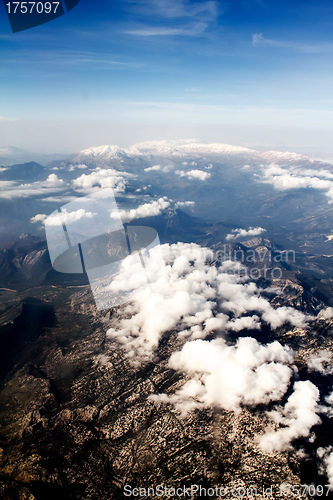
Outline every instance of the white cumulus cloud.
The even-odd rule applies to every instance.
[[[181,177],[187,177],[190,179],[197,179],[203,181],[207,180],[210,176],[211,178],[211,173],[203,171],[198,169],[194,169],[194,170],[185,171],[181,170],[177,170],[175,173]]]
[[[333,317],[333,309],[332,307],[328,307],[319,312],[318,318],[319,316],[322,319],[326,320],[327,319],[332,319]]]
[[[162,197],[157,200],[155,200],[150,203],[146,203],[141,205],[135,209],[127,210],[129,211],[123,210],[119,210],[111,213],[109,217],[118,219],[120,215],[120,217],[125,220],[132,220],[145,217],[157,216],[164,210],[170,206],[170,201],[166,197],[162,198]]]
[[[29,220],[33,223],[42,222],[42,224],[47,217],[47,215],[45,214],[38,214],[36,215]]]
[[[73,187],[90,193],[93,188],[112,188],[116,192],[125,192],[127,182],[126,177],[132,175],[125,172],[119,172],[113,169],[105,169],[97,168],[95,171],[89,174],[83,174],[77,178],[73,180]]]
[[[266,231],[266,229],[259,227],[250,227],[248,230],[240,228],[233,229],[231,233],[226,236],[226,240],[234,240],[242,238],[250,237],[259,235]]]
[[[173,164],[162,166],[158,164],[153,166],[145,168],[144,170],[145,172],[160,171],[164,173],[166,173],[171,172],[174,168]]]
[[[120,271],[110,284],[108,289],[113,293],[124,293],[130,290],[129,303],[125,310],[129,316],[122,319],[109,330],[108,336],[119,340],[133,359],[141,360],[150,358],[163,333],[173,330],[177,331],[180,337],[192,340],[205,337],[215,330],[226,332],[230,330],[239,331],[243,328],[260,328],[262,319],[274,328],[289,322],[294,326],[305,327],[307,322],[307,316],[293,308],[283,307],[273,308],[267,299],[261,296],[255,283],[247,282],[239,273],[241,267],[239,263],[226,261],[218,268],[211,264],[213,260],[213,251],[194,244],[179,243],[171,245],[163,245],[151,250],[151,257],[146,266],[145,273],[150,282],[149,286],[144,287],[142,267],[137,267],[135,259],[129,256],[122,263]]]
[[[308,437],[313,426],[321,422],[318,412],[320,411],[318,404],[320,394],[318,388],[308,380],[295,382],[294,387],[294,391],[289,397],[287,402],[284,407],[280,407],[269,413],[270,416],[278,427],[275,431],[268,432],[260,438],[260,445],[263,450],[267,452],[282,451],[290,449],[292,441],[301,437]]]
[[[307,364],[310,369],[318,372],[324,375],[333,374],[333,367],[331,366],[332,362],[332,355],[330,351],[325,350],[321,350],[317,353],[310,354]]]
[[[274,164],[270,164],[262,169],[262,174],[260,178],[260,182],[273,185],[275,189],[282,191],[294,189],[311,188],[323,191],[329,199],[330,202],[333,202],[333,174],[324,169],[319,169],[318,171],[310,169],[303,170],[299,167],[295,166],[283,167]]]
[[[96,214],[89,211],[83,209],[79,209],[75,211],[69,212],[64,208],[59,214],[49,216],[47,222],[48,226],[60,226],[67,223],[76,221],[84,219],[92,219]],[[43,214],[39,214],[40,217]]]
[[[288,366],[293,360],[293,353],[288,347],[284,347],[277,342],[261,346],[254,338],[246,337],[238,340],[235,346],[228,346],[222,338],[210,341],[198,340],[186,343],[180,351],[173,354],[169,361],[169,367],[192,375],[192,377],[183,387],[170,397],[171,402],[182,411],[202,406],[206,407],[215,406],[225,409],[238,411],[242,404],[253,405],[278,400],[282,397],[287,390],[292,373],[292,369]],[[165,395],[156,395],[153,399],[167,402],[169,398]]]
[[[195,204],[195,202],[193,201],[185,201],[181,202],[177,202],[175,205],[176,208],[184,207],[189,206],[194,206]]]
[[[332,446],[325,447],[327,448],[322,447],[318,448],[317,452],[317,456],[322,460],[324,466],[324,470],[328,479],[330,487],[333,488],[333,451]]]

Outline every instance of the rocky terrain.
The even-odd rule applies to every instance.
[[[123,315],[122,307],[97,313],[88,286],[74,287],[44,286],[24,292],[2,290],[1,341],[7,348],[4,357],[12,363],[2,366],[0,429],[1,459],[1,498],[8,500],[75,499],[110,499],[123,497],[124,485],[136,487],[162,484],[169,487],[197,484],[207,488],[222,485],[230,497],[232,489],[255,486],[259,493],[252,498],[263,498],[262,489],[273,485],[274,498],[287,498],[279,489],[280,484],[326,483],[325,477],[320,476],[309,443],[306,458],[302,458],[295,450],[271,454],[262,452],[256,439],[268,422],[264,407],[244,407],[238,412],[214,409],[197,410],[185,416],[170,405],[157,403],[146,398],[155,393],[171,392],[184,384],[187,378],[167,367],[167,360],[180,343],[176,332],[170,332],[162,338],[151,362],[135,367],[128,361],[118,343],[105,337],[108,327]],[[299,328],[281,328],[269,333],[266,342],[277,338],[297,351],[296,363],[301,377],[310,376],[305,362],[310,353],[324,348],[332,350],[332,320],[317,320],[311,325],[311,335]],[[306,292],[295,280],[282,279],[273,284],[284,290],[283,301],[296,306],[305,306],[312,311],[319,305],[308,300]],[[333,438],[331,424],[327,421],[323,430],[317,432],[318,439],[326,443]],[[277,294],[274,301],[283,300]]]

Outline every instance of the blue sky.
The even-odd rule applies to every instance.
[[[0,145],[13,145],[41,152],[63,151],[68,152],[103,143],[127,145],[140,140],[197,138],[235,144],[256,144],[285,148],[332,151],[333,110],[333,3],[329,0],[240,0],[220,1],[150,0],[101,0],[97,3],[81,0],[79,4],[64,16],[36,28],[13,34],[2,3],[0,22],[0,83],[1,87],[0,116]]]

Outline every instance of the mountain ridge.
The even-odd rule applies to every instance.
[[[272,159],[292,161],[300,161],[304,160],[314,162],[315,160],[309,156],[291,151],[277,151],[273,150],[261,151],[241,146],[217,142],[207,143],[192,139],[188,140],[170,141],[163,140],[161,141],[143,141],[123,148],[117,145],[109,145],[93,146],[75,153],[72,157],[78,157],[83,156],[103,159],[112,158],[120,155],[128,156],[139,155],[171,155],[175,156],[192,153],[195,154],[224,154],[228,155],[247,154],[253,158]],[[324,160],[316,160],[322,163],[330,163]]]

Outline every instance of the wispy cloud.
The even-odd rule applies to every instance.
[[[140,13],[149,17],[153,15],[162,18],[170,19],[189,18],[195,18],[199,16],[206,19],[212,19],[217,16],[218,8],[219,7],[218,2],[210,0],[206,1],[201,1],[194,3],[187,0],[146,0],[138,2],[136,1],[130,2],[135,9],[140,11]]]
[[[147,37],[156,36],[196,36],[201,34],[206,31],[209,26],[217,20],[218,13],[221,9],[217,2],[213,1],[196,2],[194,3],[187,0],[146,0],[142,2],[130,2],[134,11],[140,14],[142,22],[125,30],[124,33],[128,35]]]
[[[22,184],[18,184],[14,181],[0,181],[0,198],[12,200],[14,198],[26,198],[49,194],[64,190],[66,188],[66,184],[63,180],[58,178],[56,174],[50,174],[45,181],[39,181],[32,183]]]
[[[0,116],[0,122],[15,122],[20,120],[20,118],[15,118]]]
[[[315,54],[318,53],[322,53],[333,52],[333,43],[325,43],[311,44],[299,42],[295,42],[286,40],[280,40],[265,38],[262,33],[256,33],[252,35],[252,44],[255,46],[269,46],[279,48],[284,48],[302,52],[307,53],[311,53]]]
[[[261,7],[267,9],[267,4],[262,0],[254,0],[255,3]]]
[[[23,50],[12,56],[9,62],[13,65],[22,64],[31,64],[31,56],[33,57],[34,61],[45,66],[45,65],[60,66],[62,68],[72,66],[81,66],[85,68],[89,66],[109,66],[113,69],[119,69],[136,68],[144,65],[143,64],[132,60],[128,60],[116,59],[113,54],[105,52],[83,51],[63,51],[59,52],[55,51],[50,52],[46,50],[32,52]]]
[[[196,23],[189,26],[176,28],[147,26],[145,27],[126,31],[123,33],[130,35],[146,37],[157,36],[196,36],[202,33],[207,29],[208,25],[205,23]]]

